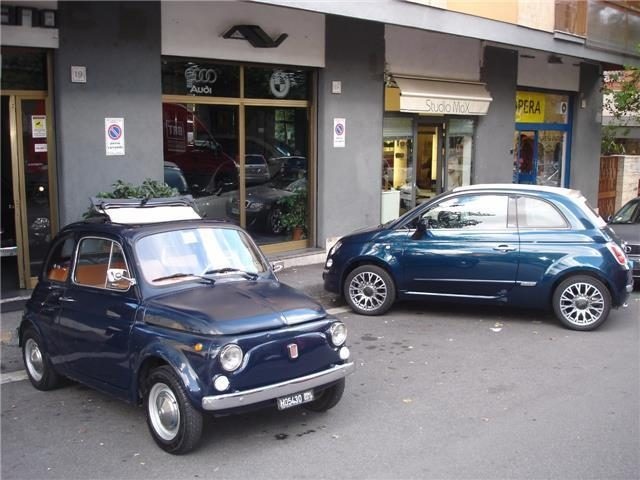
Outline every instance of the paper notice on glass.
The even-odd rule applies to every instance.
[[[34,144],[34,151],[37,153],[43,153],[48,151],[48,148],[46,143],[42,144]]]
[[[334,134],[333,144],[334,148],[344,148],[346,144],[346,119],[342,118],[334,118],[334,126],[333,130]]]
[[[125,155],[125,143],[124,120],[123,118],[105,118],[105,140],[106,156],[118,156]]]
[[[46,115],[32,115],[31,118],[32,134],[32,138],[46,138],[47,136]]]

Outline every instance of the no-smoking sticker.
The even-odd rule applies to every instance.
[[[346,144],[346,119],[342,118],[334,118],[334,139],[333,144],[334,148],[344,148]]]
[[[125,155],[124,118],[105,118],[105,148],[107,156],[114,156]]]

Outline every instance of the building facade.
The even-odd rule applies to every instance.
[[[2,251],[3,289],[31,286],[40,268],[49,238],[63,225],[81,219],[92,197],[119,180],[138,184],[147,178],[167,182],[181,193],[192,194],[202,215],[220,218],[245,226],[267,253],[325,246],[325,242],[353,230],[392,219],[436,194],[459,185],[490,182],[534,183],[579,188],[594,204],[597,198],[602,100],[602,71],[640,62],[633,45],[640,37],[640,12],[636,2],[508,1],[487,3],[446,0],[419,1],[315,2],[289,0],[242,2],[17,2],[2,6]]]

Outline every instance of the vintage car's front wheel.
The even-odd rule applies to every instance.
[[[364,315],[380,315],[384,313],[391,307],[395,300],[395,286],[392,278],[383,268],[373,265],[363,265],[356,268],[348,274],[344,284],[343,290],[344,296],[348,304],[356,313]]]
[[[54,389],[60,382],[60,378],[52,366],[46,353],[43,348],[40,336],[33,328],[28,328],[24,333],[22,338],[23,350],[23,359],[28,376],[32,384],[36,389],[44,391]]]
[[[146,409],[147,424],[154,439],[161,448],[169,453],[176,454],[183,454],[188,452],[196,446],[201,436],[203,421],[202,414],[193,407],[188,398],[184,386],[169,366],[162,366],[153,370],[148,378],[144,402]]]
[[[337,405],[342,397],[345,387],[345,380],[341,379],[334,385],[321,392],[319,397],[313,401],[302,405],[307,409],[316,412],[323,412],[328,410]]]
[[[577,275],[568,278],[558,285],[553,294],[553,307],[556,315],[563,325],[570,329],[584,331],[596,329],[607,319],[611,308],[611,296],[609,291],[603,283],[593,277],[585,275]]]

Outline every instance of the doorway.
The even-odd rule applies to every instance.
[[[52,187],[56,174],[51,161],[51,129],[49,107],[46,92],[3,92],[1,96],[2,152],[1,162],[2,200],[2,227],[0,233],[0,249],[2,260],[2,297],[10,297],[13,290],[33,288],[45,257],[51,236],[57,227],[55,215],[55,196]]]
[[[548,127],[544,129],[516,130],[514,138],[514,169],[513,182],[523,184],[533,184],[559,187],[564,185],[563,175],[567,146],[567,132],[563,129],[554,129]]]

